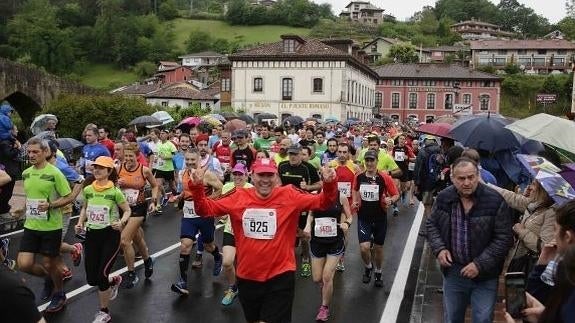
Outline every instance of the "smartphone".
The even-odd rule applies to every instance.
[[[505,288],[506,310],[513,318],[521,318],[522,316],[521,312],[526,306],[525,283],[525,274],[522,272],[511,272],[505,274]]]

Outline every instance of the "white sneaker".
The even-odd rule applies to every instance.
[[[110,286],[111,290],[111,293],[110,300],[114,300],[117,297],[119,288],[122,281],[122,276],[119,275],[112,278],[112,285]]]
[[[93,323],[103,323],[110,322],[111,320],[111,316],[107,313],[102,311],[98,311],[98,313],[96,313]]]

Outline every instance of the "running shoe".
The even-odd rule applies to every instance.
[[[110,300],[114,300],[117,296],[118,294],[119,288],[122,282],[122,277],[121,275],[117,275],[112,278],[111,287],[110,285],[111,290],[111,293]]]
[[[187,288],[187,284],[184,280],[180,279],[181,280],[176,283],[171,285],[171,290],[181,295],[188,295],[189,293],[188,289]]]
[[[169,198],[167,196],[167,194],[163,196],[161,202],[161,207],[165,207],[167,206],[169,202]]]
[[[221,254],[220,253],[218,258],[214,257],[214,261],[213,276],[218,276],[221,272],[222,270],[223,258]]]
[[[98,311],[95,316],[93,322],[94,323],[106,323],[111,321],[112,320],[111,316],[107,313],[103,311]]]
[[[231,305],[238,294],[238,292],[237,287],[235,291],[234,290],[232,287],[230,287],[224,292],[224,296],[221,302],[221,304],[226,306]]]
[[[77,267],[78,266],[80,265],[82,257],[83,245],[80,243],[76,243],[72,246],[74,247],[74,251],[72,252],[71,256],[73,263],[73,265]]]
[[[394,206],[393,209],[393,217],[397,217],[399,214],[399,210],[397,206]]]
[[[336,271],[341,272],[345,271],[345,266],[343,257],[342,259],[341,257],[336,266]]]
[[[305,262],[301,264],[301,271],[300,275],[303,277],[310,277],[311,275],[311,267],[310,263],[306,262]]]
[[[14,271],[16,267],[16,262],[15,260],[6,258],[3,263],[3,264],[9,268],[9,269]]]
[[[383,273],[375,273],[375,279],[374,286],[379,288],[383,287],[382,274]]]
[[[139,278],[135,271],[128,271],[128,272],[124,281],[124,278],[123,281],[122,288],[129,289],[133,288],[139,281]]]
[[[152,257],[149,257],[148,259],[144,261],[145,272],[144,272],[146,280],[147,279],[148,279],[152,276],[153,272],[153,270],[154,262]]]
[[[65,294],[62,290],[61,292],[54,293],[49,304],[45,310],[46,312],[51,313],[60,312],[58,311],[62,310],[66,303],[67,298]]]
[[[73,275],[72,271],[68,268],[65,268],[62,273],[62,280],[64,281],[68,281],[72,279]]]
[[[162,214],[163,212],[161,204],[160,206],[159,204],[156,208],[156,212],[153,214],[156,215],[156,216]]]
[[[373,266],[372,268],[368,268],[366,267],[364,271],[363,279],[362,280],[364,284],[366,284],[370,282],[373,269]]]
[[[10,239],[6,237],[0,239],[0,253],[6,258],[7,258],[8,252],[9,247]]]
[[[53,291],[54,287],[52,279],[50,277],[46,277],[45,279],[44,277],[44,286],[41,295],[41,300],[46,301],[52,296]]]
[[[197,252],[194,260],[191,265],[191,267],[197,269],[202,267],[202,254],[197,254]]]
[[[328,321],[329,317],[329,310],[328,306],[322,305],[321,305],[318,311],[318,313],[316,317],[316,321],[324,322]]]

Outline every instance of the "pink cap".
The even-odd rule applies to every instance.
[[[243,175],[247,174],[247,170],[246,166],[242,163],[236,163],[232,170],[232,173],[234,173],[238,172],[243,174]]]

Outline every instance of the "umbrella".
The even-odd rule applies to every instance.
[[[59,149],[63,151],[70,150],[72,150],[76,148],[83,147],[84,145],[82,142],[77,140],[73,138],[59,138],[55,140],[58,142]]]
[[[128,125],[133,126],[142,126],[157,125],[161,125],[162,123],[161,121],[154,117],[145,115],[136,118],[131,121]]]
[[[289,116],[283,120],[283,124],[286,125],[290,126],[299,125],[303,123],[304,122],[303,118],[302,118],[298,116]]]
[[[348,127],[355,124],[360,123],[360,120],[357,118],[348,118],[345,122],[344,124]]]
[[[218,120],[222,123],[225,123],[227,121],[225,117],[220,114],[212,113],[214,114],[209,114],[205,116],[208,116],[213,117],[213,118]]]
[[[549,172],[545,170],[540,170],[537,175],[536,178],[539,182],[543,188],[554,201],[560,206],[566,202],[575,199],[575,191],[571,185],[560,175],[554,172]]]
[[[221,111],[220,114],[221,115],[227,120],[231,120],[232,119],[240,117],[238,116],[240,115],[232,111]]]
[[[567,164],[563,164],[563,170],[558,173],[568,182],[573,186],[575,186],[575,163],[571,163]]]
[[[261,123],[263,119],[277,119],[277,116],[275,114],[269,113],[261,113],[257,115],[256,114],[255,119],[259,122],[257,123]]]
[[[224,125],[224,129],[228,131],[233,133],[235,131],[241,129],[245,129],[247,126],[246,122],[242,120],[238,119],[234,119],[229,121]]]
[[[53,131],[42,131],[34,136],[34,138],[37,138],[42,140],[55,139],[56,137],[55,132]]]
[[[222,122],[214,117],[213,115],[205,115],[200,118],[203,124],[204,123],[211,124],[209,125],[216,127],[214,126],[222,125]]]
[[[563,149],[569,152],[575,153],[575,141],[572,136],[575,132],[575,122],[543,113],[541,113],[515,122],[505,127],[508,129],[526,138],[536,140],[547,144],[556,147]]]
[[[520,143],[516,136],[509,130],[504,127],[511,122],[507,119],[496,115],[486,114],[488,115],[475,115],[461,119],[453,125],[451,132],[452,138],[458,141],[464,146],[493,152],[510,149],[514,149],[520,147]]]
[[[337,118],[333,117],[329,117],[325,119],[325,123],[337,123],[340,121]]]
[[[530,173],[534,177],[538,174],[540,170],[545,170],[551,172],[560,172],[561,170],[556,166],[543,157],[534,155],[517,154],[516,156],[519,161]]]
[[[182,126],[194,127],[200,124],[202,120],[201,119],[200,117],[192,116],[184,119],[178,124],[177,128],[181,127]]]
[[[155,111],[151,116],[157,119],[163,123],[160,125],[165,125],[174,121],[173,117],[167,112],[165,111]]]
[[[54,121],[57,125],[58,121],[58,120],[56,116],[52,114],[41,114],[34,119],[30,127],[32,134],[36,135],[43,131],[47,130],[46,127],[49,121]]]
[[[241,120],[245,122],[247,123],[245,124],[254,124],[256,123],[255,119],[250,116],[246,114],[240,114],[238,118],[237,119]]]
[[[451,124],[447,123],[426,123],[418,127],[417,131],[422,133],[429,134],[441,137],[453,139],[451,134],[450,133],[452,126]]]
[[[452,116],[447,115],[445,116],[441,116],[435,119],[434,122],[435,123],[447,123],[452,125],[458,121],[458,119]]]

